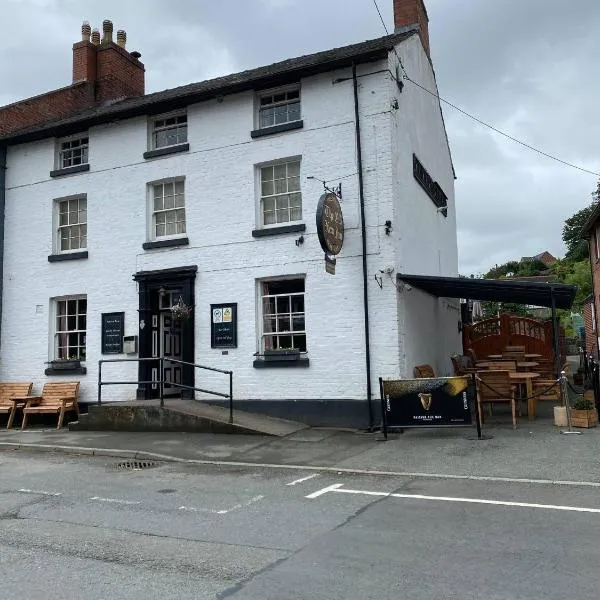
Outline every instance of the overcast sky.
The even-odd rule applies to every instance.
[[[79,39],[81,22],[85,19],[98,29],[106,17],[128,32],[128,49],[138,49],[146,66],[147,92],[151,92],[267,64],[283,59],[381,36],[385,33],[371,0],[116,0],[0,0],[0,105],[71,83],[71,44]],[[600,0],[426,0],[430,21],[431,50],[441,96],[539,149],[596,172],[600,172],[600,74]],[[495,264],[547,250],[559,257],[565,253],[560,236],[564,220],[589,203],[598,178],[544,158],[503,138],[444,105],[444,112],[457,176],[456,187],[460,273],[480,274]],[[378,0],[389,29],[393,31],[392,0]]]

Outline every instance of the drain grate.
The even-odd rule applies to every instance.
[[[127,460],[115,464],[114,467],[117,470],[139,470],[153,468],[160,466],[159,462],[148,460]]]

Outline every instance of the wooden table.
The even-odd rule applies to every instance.
[[[539,366],[539,363],[534,361],[522,361],[516,363],[517,367],[517,369],[523,369],[525,370],[534,368]]]
[[[490,360],[495,360],[502,359],[502,355],[500,354],[496,354],[492,355],[488,355],[487,359]]]
[[[526,359],[531,359],[536,360],[534,359],[539,359],[543,358],[543,355],[539,354],[530,353],[526,353],[525,356]]]
[[[516,383],[525,384],[528,406],[528,420],[534,420],[535,416],[535,400],[533,397],[533,379],[538,378],[541,374],[530,372],[509,372],[509,378]]]

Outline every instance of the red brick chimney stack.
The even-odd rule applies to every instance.
[[[424,3],[424,0],[394,0],[394,10],[395,32],[402,32],[414,29],[418,29],[421,41],[426,53],[430,58],[430,52],[428,23],[429,21]]]
[[[91,28],[88,22],[84,21],[81,28],[81,32],[82,40],[73,45],[73,83],[84,81],[91,82],[95,82],[96,78],[96,47],[90,42]]]

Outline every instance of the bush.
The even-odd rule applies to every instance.
[[[575,410],[593,410],[595,407],[594,403],[590,400],[584,399],[577,399],[572,405],[572,409]]]

